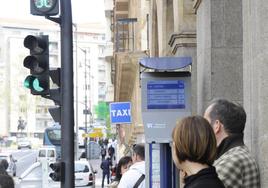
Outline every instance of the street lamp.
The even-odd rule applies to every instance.
[[[77,102],[78,100],[78,41],[77,24],[75,23],[71,24],[74,26],[75,30],[75,40],[76,54],[75,59],[76,59],[75,63],[76,61],[75,68],[76,66],[75,70],[76,72],[75,71],[76,76],[75,74],[76,83],[75,81],[76,85],[76,100]],[[76,117],[75,121],[76,127],[76,147],[75,145],[76,149],[75,156],[76,160],[78,159],[79,141],[78,134],[79,130],[78,119],[78,103],[76,102]]]
[[[85,87],[85,91],[84,95],[85,99],[84,104],[85,102],[84,106],[85,104],[84,108],[83,113],[85,116],[85,129],[86,133],[88,133],[87,118],[87,114],[89,114],[92,112],[89,112],[87,102],[88,102],[87,99],[87,87],[88,89],[87,80],[87,50],[83,49],[79,47],[78,47],[84,54],[84,61],[85,63],[84,67],[84,71]],[[88,155],[88,151],[87,144],[88,140],[86,136],[85,139],[85,147],[86,159]]]

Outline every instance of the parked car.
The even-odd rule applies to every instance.
[[[24,148],[28,148],[31,149],[31,144],[30,140],[29,140],[25,138],[21,138],[17,140],[17,143],[18,149]]]
[[[16,188],[38,188],[42,187],[42,166],[41,162],[38,161],[33,164],[24,172],[21,175],[16,182]],[[86,160],[81,160],[79,161],[75,161],[75,186],[85,186],[89,185],[93,188],[95,188],[95,174],[98,171],[94,171],[92,167],[88,161]],[[48,168],[48,187],[51,188],[60,188],[60,182],[54,182],[49,176],[49,175],[52,171],[52,168]]]
[[[93,170],[93,168],[91,164],[85,159],[82,159],[78,161],[75,161],[75,186],[92,186],[92,188],[95,188],[95,174],[98,172],[95,170]]]
[[[7,170],[8,174],[12,176],[16,176],[16,164],[17,160],[14,159],[11,153],[0,153],[0,161],[4,159],[6,159],[7,160],[9,165]]]
[[[38,153],[37,160],[35,161],[40,161],[42,159],[47,159],[47,161],[51,162],[55,162],[56,160],[56,148],[52,146],[47,146],[45,147],[44,147],[38,149]]]

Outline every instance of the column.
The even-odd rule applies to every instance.
[[[198,113],[202,114],[210,101],[214,98],[224,98],[241,103],[243,102],[243,64],[242,47],[243,43],[242,28],[242,0],[205,0],[201,1],[197,1],[199,5],[196,11],[197,15],[197,107]]]
[[[268,187],[268,125],[267,127],[268,117],[267,115],[268,111],[268,52],[268,26],[267,19],[268,1],[264,0],[257,1],[247,0],[243,0],[243,36],[244,40],[243,51],[243,59],[244,63],[243,68],[244,80],[243,78],[244,94],[244,104],[247,114],[247,122],[245,132],[245,140],[247,144],[256,158],[259,165],[261,177],[261,187]]]

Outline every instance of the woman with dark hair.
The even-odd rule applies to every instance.
[[[2,159],[1,161],[0,159],[0,174],[4,175],[8,175],[7,171],[6,171],[9,165],[7,160],[6,159]]]
[[[0,188],[14,188],[15,186],[14,181],[12,177],[8,175],[0,174]]]
[[[185,118],[181,120],[173,130],[172,137],[173,141],[172,148],[172,157],[175,164],[178,169],[185,175],[184,180],[185,185],[184,188],[224,188],[224,186],[220,179],[219,179],[215,169],[212,165],[215,159],[216,155],[216,139],[212,128],[207,120],[200,116],[191,116]]]
[[[132,164],[132,158],[129,156],[125,156],[121,158],[118,163],[116,169],[116,175],[115,179],[108,187],[112,188],[116,188],[118,185],[122,176],[129,168]]]

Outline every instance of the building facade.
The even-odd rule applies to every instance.
[[[212,0],[151,0],[147,1],[121,0],[115,0],[113,17],[114,21],[114,27],[113,39],[117,42],[114,49],[115,77],[115,101],[130,101],[134,104],[132,109],[133,121],[131,125],[120,125],[118,129],[120,139],[123,144],[123,153],[127,153],[127,149],[134,143],[142,141],[143,130],[141,115],[139,79],[139,58],[146,56],[152,57],[175,56],[192,56],[192,66],[191,70],[192,76],[192,114],[202,115],[209,102],[215,98],[225,98],[243,104],[248,115],[245,133],[245,141],[258,162],[262,176],[261,181],[262,187],[268,187],[267,173],[268,167],[267,154],[267,138],[268,130],[266,125],[268,108],[267,92],[268,88],[267,65],[267,48],[268,44],[267,31],[268,25],[265,21],[268,2],[264,1],[236,0],[222,0],[218,1]],[[131,23],[125,24],[135,17],[135,29],[133,30]],[[136,37],[132,42],[130,35]],[[124,34],[133,31],[133,35]]]

